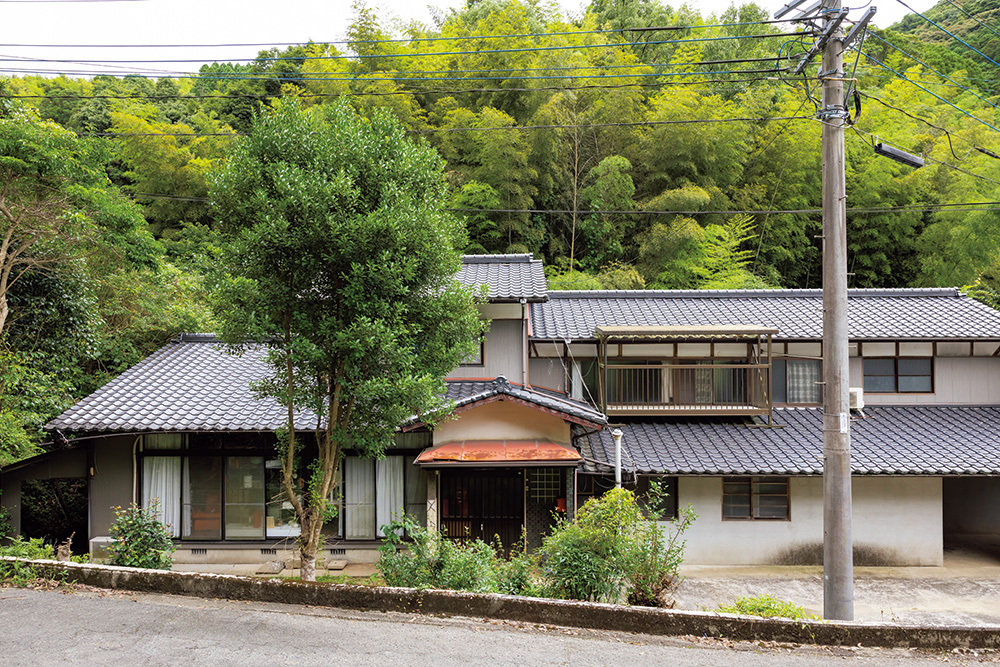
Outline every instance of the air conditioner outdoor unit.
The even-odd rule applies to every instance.
[[[849,406],[851,410],[861,410],[865,407],[864,402],[864,395],[863,388],[857,387],[849,388]]]

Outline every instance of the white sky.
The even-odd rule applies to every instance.
[[[351,0],[286,0],[282,2],[249,0],[0,0],[0,74],[43,70],[68,73],[72,77],[74,71],[95,72],[96,66],[71,64],[99,59],[133,61],[101,65],[107,72],[140,71],[155,75],[168,75],[186,71],[195,73],[202,63],[255,57],[261,46],[212,47],[205,46],[224,44],[278,44],[341,41],[352,16]],[[393,15],[405,21],[414,19],[431,25],[430,5],[445,10],[462,7],[465,0],[368,0],[381,19]],[[877,0],[878,11],[875,24],[888,26],[909,12],[896,0]],[[732,0],[694,0],[690,3],[705,16],[726,10]],[[557,0],[567,16],[580,16],[588,3],[584,0]],[[933,6],[935,0],[905,0],[919,12]],[[788,0],[757,0],[772,13]],[[197,62],[138,63],[134,60],[193,60]],[[201,45],[193,48],[152,48],[164,44]],[[95,45],[141,45],[134,48],[91,48]],[[60,49],[51,45],[80,45]],[[71,61],[57,64],[38,60]],[[852,17],[860,16],[860,10],[851,13]],[[863,0],[853,0],[860,8]]]

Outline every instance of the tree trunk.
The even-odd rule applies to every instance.
[[[316,578],[316,549],[307,550],[304,544],[301,553],[301,566],[300,577],[302,581],[314,582]]]

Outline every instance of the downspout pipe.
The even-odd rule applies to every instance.
[[[525,298],[521,298],[520,301],[522,313],[522,338],[522,387],[528,388],[528,337],[529,333],[528,329],[527,312],[527,302]]]
[[[623,432],[618,427],[610,431],[614,441],[614,456],[615,478],[615,484],[616,488],[622,488],[621,452],[621,445],[623,436]]]

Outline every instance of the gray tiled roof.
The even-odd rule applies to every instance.
[[[547,298],[547,290],[542,261],[533,259],[531,254],[510,254],[506,255],[467,255],[462,257],[462,267],[457,276],[458,280],[467,286],[488,285],[488,298],[492,301],[517,301],[523,298],[530,302],[541,302]]]
[[[549,292],[549,302],[531,306],[533,338],[546,340],[593,339],[595,326],[626,325],[659,326],[682,325],[755,325],[778,328],[777,338],[818,339],[822,337],[822,290],[705,290],[701,291],[603,291]],[[1000,312],[963,295],[955,288],[909,289],[849,290],[849,336],[854,339],[911,339],[1000,338]]]
[[[498,395],[507,395],[599,425],[607,424],[607,419],[603,414],[584,402],[570,399],[559,393],[535,388],[525,388],[520,385],[510,383],[505,377],[501,376],[494,380],[488,381],[448,381],[446,399],[454,402],[455,408],[470,404]]]
[[[661,420],[636,421],[623,426],[623,469],[641,473],[662,473],[684,475],[805,475],[822,473],[822,410],[818,408],[780,408],[774,410],[774,421],[785,428],[750,428],[750,420],[740,423],[721,419]],[[894,407],[866,408],[864,417],[851,420],[852,467],[854,474],[907,475],[1000,475],[1000,408],[994,407]],[[584,457],[605,465],[596,468],[604,471],[614,463],[614,444],[609,430],[576,439]]]
[[[285,409],[272,399],[256,400],[250,388],[250,382],[263,378],[268,371],[263,359],[263,349],[253,349],[240,356],[228,355],[212,335],[187,334],[173,341],[75,405],[46,425],[46,430],[58,429],[71,432],[132,432],[166,430],[175,431],[272,431],[286,423]],[[296,429],[312,429],[316,418],[302,412],[296,419]]]

